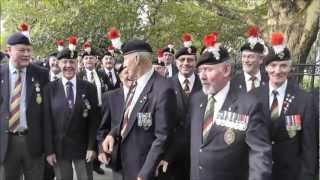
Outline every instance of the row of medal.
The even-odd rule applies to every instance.
[[[218,113],[215,120],[215,123],[218,125],[227,127],[242,131],[244,131],[248,128],[247,127],[249,120],[249,116],[244,114],[241,114],[233,112],[226,111],[222,111]]]
[[[288,115],[290,116],[285,116],[286,124],[286,128],[288,131],[292,131],[292,130],[294,131],[301,130],[301,116],[299,115]]]

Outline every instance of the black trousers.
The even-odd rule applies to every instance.
[[[23,175],[25,179],[26,180],[43,180],[44,168],[44,158],[43,156],[39,157],[32,157],[29,151],[28,152],[26,136],[9,135],[8,144],[7,154],[2,168],[0,178],[6,180],[20,180],[21,175]]]

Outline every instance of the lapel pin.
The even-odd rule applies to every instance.
[[[176,96],[178,94],[177,90],[176,92],[175,90]]]
[[[242,89],[242,85],[239,85],[239,88]]]
[[[204,107],[203,106],[202,102],[200,105],[200,108]]]
[[[4,83],[4,80],[1,80],[1,83]]]
[[[31,81],[34,82],[34,78],[32,76]]]

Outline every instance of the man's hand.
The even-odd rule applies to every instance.
[[[142,177],[138,177],[137,180],[143,180]]]
[[[86,157],[86,162],[90,162],[94,160],[96,157],[96,152],[92,150],[87,150]]]
[[[155,176],[157,177],[159,175],[160,171],[160,167],[162,167],[163,174],[164,173],[166,173],[168,165],[168,162],[164,160],[161,160],[158,165],[156,169]]]
[[[99,153],[98,158],[99,161],[103,163],[108,165],[110,161],[110,159],[111,158],[107,157],[106,153],[102,152],[104,153]]]
[[[47,161],[52,167],[55,166],[56,162],[57,164],[56,155],[54,153],[49,155],[48,155],[46,159],[47,159]]]
[[[107,135],[107,136],[104,140],[102,144],[103,149],[107,154],[108,152],[110,155],[113,150],[113,146],[115,142],[114,137],[110,135]]]

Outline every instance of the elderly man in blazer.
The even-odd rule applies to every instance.
[[[270,124],[270,134],[272,142],[272,157],[273,161],[272,172],[272,180],[297,180],[316,179],[316,171],[319,171],[316,167],[317,151],[318,146],[317,139],[316,128],[314,121],[313,103],[310,94],[299,88],[293,80],[288,80],[288,75],[290,71],[292,62],[289,49],[285,47],[284,43],[276,44],[273,41],[273,45],[270,49],[268,54],[265,59],[266,71],[269,77],[269,81],[267,85],[259,88],[254,91],[253,92],[263,104],[266,117]],[[273,39],[281,37],[283,38],[281,33],[273,33],[272,38]]]
[[[57,180],[66,180],[73,179],[73,163],[78,179],[89,180],[93,178],[92,173],[92,161],[95,157],[96,141],[96,133],[99,121],[97,117],[97,95],[95,86],[90,83],[76,77],[76,70],[77,62],[76,58],[77,52],[67,48],[58,53],[57,57],[59,65],[63,74],[61,79],[48,83],[44,91],[44,96],[45,124],[44,128],[45,136],[45,150],[48,163],[53,166]]]
[[[158,171],[160,174],[160,179],[182,179],[186,180],[190,179],[189,174],[190,176],[190,122],[188,122],[187,114],[188,114],[189,101],[193,94],[200,90],[202,86],[199,78],[195,72],[196,60],[196,55],[197,49],[193,46],[187,46],[179,49],[175,55],[176,63],[179,72],[171,78],[176,95],[177,99],[177,106],[176,123],[174,127],[174,133],[172,134],[172,138],[170,138],[169,147],[163,158],[165,160],[160,163]],[[161,171],[165,173],[161,176]],[[167,169],[167,172],[164,171]]]
[[[44,122],[43,101],[43,87],[48,81],[48,71],[30,63],[32,49],[32,45],[27,37],[21,33],[14,33],[7,39],[8,51],[10,56],[9,63],[0,66],[0,164],[3,169],[0,179],[9,180],[18,180],[22,172],[26,180],[42,180],[44,163],[43,154],[43,126]]]
[[[271,174],[271,142],[269,136],[267,121],[263,117],[262,108],[262,104],[258,103],[253,96],[246,93],[241,94],[230,84],[231,66],[228,51],[219,44],[206,47],[197,64],[198,74],[202,84],[202,90],[192,96],[190,103],[191,140],[191,180],[270,180]]]
[[[113,128],[103,143],[104,152],[111,153],[116,139],[118,140],[120,150],[119,154],[119,158],[124,180],[150,180],[154,179],[156,168],[165,149],[165,145],[172,128],[172,116],[176,111],[176,100],[174,91],[169,80],[164,78],[154,71],[151,60],[152,56],[151,54],[152,50],[149,44],[141,40],[133,40],[128,42],[123,46],[122,51],[124,54],[124,66],[127,68],[129,80],[134,81],[130,87],[122,115],[123,119],[119,126]]]
[[[266,73],[261,71],[261,66],[263,63],[264,54],[267,52],[267,48],[264,44],[264,41],[258,37],[257,31],[257,27],[250,27],[248,31],[248,35],[249,35],[247,42],[240,48],[241,54],[242,72],[235,75],[231,81],[231,83],[241,91],[245,92],[249,92],[251,90],[266,84],[268,80]]]

